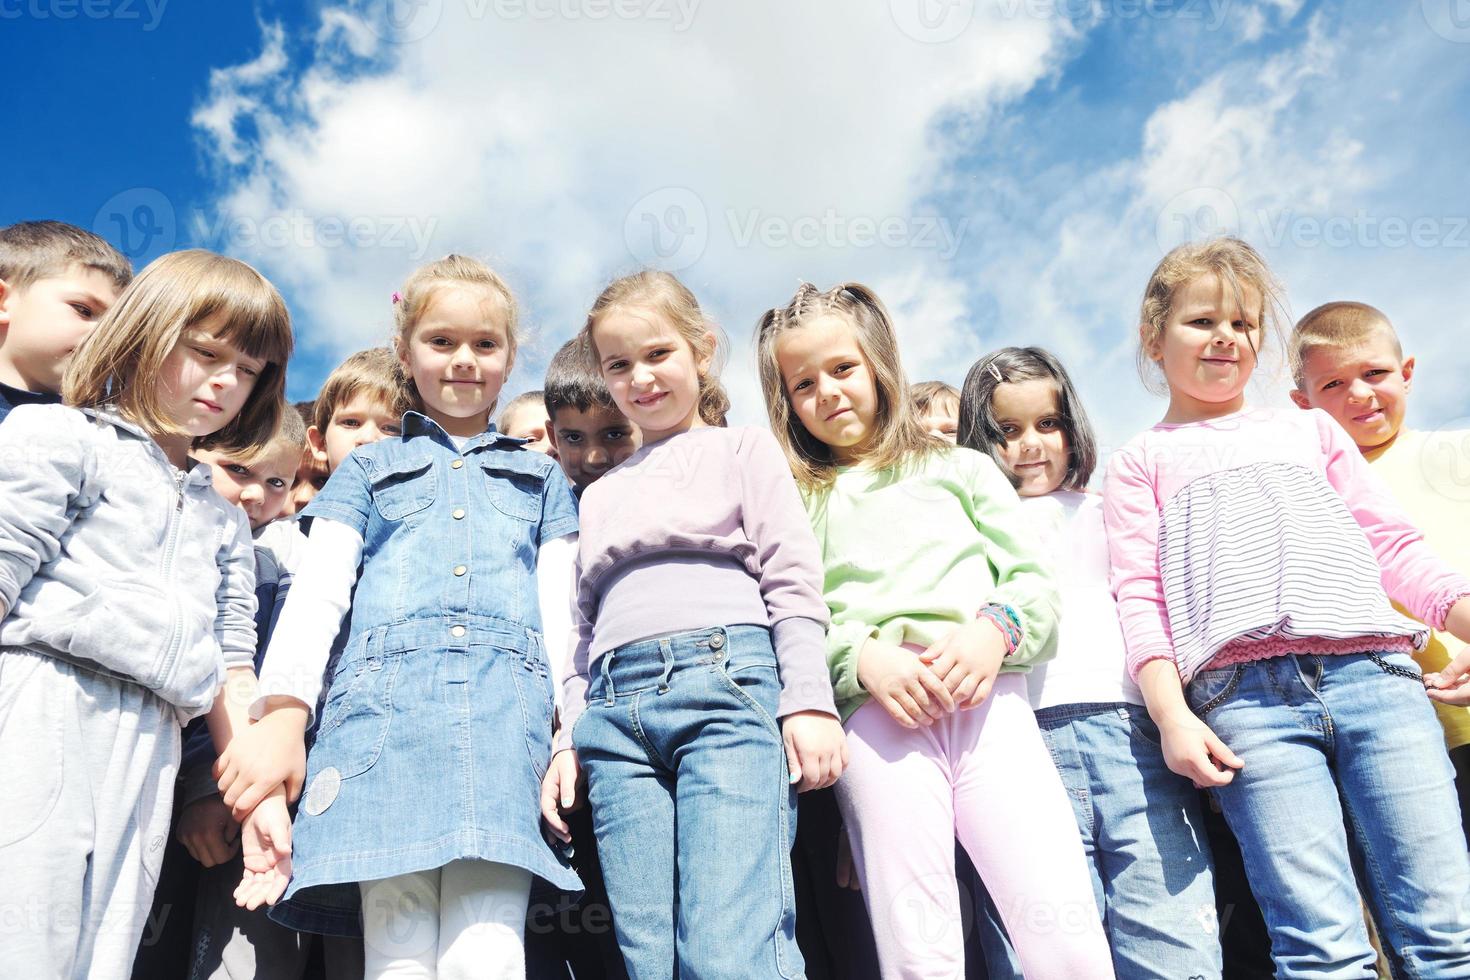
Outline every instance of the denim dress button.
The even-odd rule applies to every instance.
[[[466,511],[462,508],[455,508],[452,512],[452,516],[454,520],[463,520],[466,515]]]
[[[451,463],[451,468],[456,469],[456,470],[462,468],[464,464],[463,458],[455,458]]]
[[[453,568],[453,574],[457,577],[461,577],[467,573],[467,567],[464,565],[458,565]]]
[[[450,628],[451,635],[455,637],[463,637],[466,633],[466,628],[461,625],[456,625]]]

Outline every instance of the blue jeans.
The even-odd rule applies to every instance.
[[[1268,925],[1278,977],[1373,977],[1375,958],[1363,924],[1355,866],[1396,976],[1435,978],[1470,976],[1470,867],[1450,765],[1437,719],[1424,693],[1418,667],[1407,654],[1292,655],[1200,672],[1186,691],[1191,707],[1246,764],[1228,785],[1215,790],[1224,815],[1240,843],[1252,887]]]
[[[1190,783],[1169,770],[1163,759],[1157,729],[1142,707],[1122,703],[1056,705],[1035,712],[1040,731],[1066,788],[1083,841],[1098,907],[1102,912],[1118,978],[1220,978],[1222,969],[1211,860],[1196,792]],[[976,900],[977,931],[991,980],[1022,975],[987,895],[980,894]]]
[[[594,824],[617,936],[631,980],[746,980],[757,977],[804,978],[804,963],[795,940],[795,910],[790,858],[796,827],[796,793],[788,782],[783,740],[776,715],[781,685],[768,629],[732,625],[685,632],[629,644],[602,656],[589,689],[587,710],[576,724],[573,740],[588,779]]]

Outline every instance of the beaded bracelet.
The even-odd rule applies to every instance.
[[[983,618],[994,624],[1005,640],[1007,657],[1011,656],[1022,643],[1023,633],[1018,616],[1013,608],[1008,605],[991,603],[982,607],[977,613],[977,618]]]

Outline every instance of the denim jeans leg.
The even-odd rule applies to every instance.
[[[675,976],[675,824],[673,776],[653,761],[637,727],[643,699],[658,696],[650,691],[619,693],[614,704],[604,703],[602,681],[594,681],[587,710],[576,726],[575,743],[587,775],[596,837],[617,938],[631,980],[672,980]]]
[[[1368,941],[1336,783],[1329,760],[1331,721],[1324,707],[1296,669],[1295,657],[1287,656],[1198,673],[1186,692],[1192,708],[1245,763],[1230,782],[1216,791],[1223,813],[1238,841],[1271,938],[1273,958],[1279,978],[1372,978],[1376,957]]]
[[[1443,734],[1423,689],[1418,667],[1407,654],[1373,654],[1362,656],[1326,658],[1318,690],[1332,714],[1338,777],[1351,830],[1362,854],[1364,889],[1395,975],[1410,977],[1470,976],[1470,857],[1465,848],[1451,764],[1443,746]]]

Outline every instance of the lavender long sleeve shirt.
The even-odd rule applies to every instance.
[[[582,497],[573,620],[574,646],[564,678],[563,719],[556,749],[570,748],[570,732],[584,708],[591,670],[602,654],[640,639],[714,626],[747,624],[771,627],[782,687],[779,715],[815,709],[837,716],[825,660],[825,632],[829,613],[822,594],[822,567],[818,548],[784,455],[767,429],[697,428],[645,446],[588,488]]]

